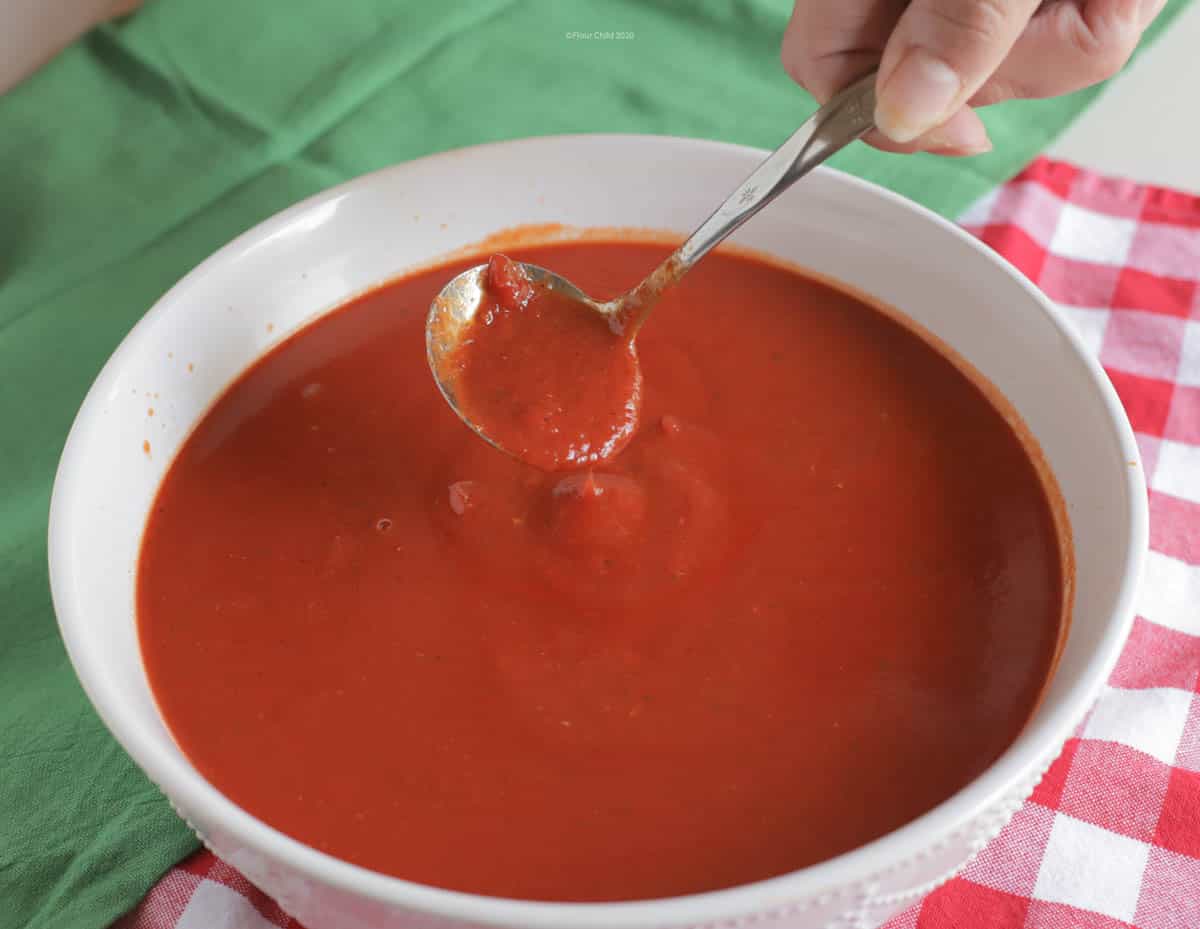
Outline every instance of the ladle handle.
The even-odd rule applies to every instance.
[[[804,175],[874,127],[875,89],[876,72],[872,71],[843,90],[821,107],[784,143],[763,162],[679,248],[630,293],[609,305],[616,311],[618,329],[632,334],[636,332],[661,292],[680,278],[702,257]]]
[[[875,88],[876,73],[872,72],[841,91],[815,112],[789,139],[767,158],[689,238],[676,252],[682,270],[686,270],[799,179],[850,143],[874,128]]]

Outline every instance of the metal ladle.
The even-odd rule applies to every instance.
[[[566,279],[534,264],[517,263],[533,285],[552,289],[604,316],[615,330],[632,340],[661,293],[676,282],[713,248],[812,169],[874,127],[875,81],[874,71],[844,89],[816,111],[798,130],[760,165],[688,239],[634,288],[611,301],[595,301]],[[434,299],[426,323],[427,357],[433,376],[447,402],[472,430],[501,451],[517,456],[465,415],[456,401],[453,382],[456,371],[450,360],[463,335],[468,330],[483,297],[487,264],[477,265],[455,276]]]

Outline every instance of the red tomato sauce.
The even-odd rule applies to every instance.
[[[856,298],[781,267],[718,251],[664,297],[637,339],[644,378],[641,429],[622,454],[600,468],[548,474],[495,451],[467,429],[438,395],[424,360],[423,322],[432,297],[467,261],[419,273],[364,295],[285,341],[234,383],[196,428],[167,473],[148,524],[137,578],[142,653],[159,707],[180,748],[219,790],[270,825],[337,857],[418,882],[491,895],[559,901],[625,900],[705,891],[778,875],[859,846],[926,812],[978,776],[1018,736],[1045,685],[1066,620],[1067,563],[1047,489],[1027,448],[986,393],[924,338]],[[516,249],[513,257],[555,269],[602,299],[618,294],[668,253],[662,245],[587,241]]]
[[[452,387],[459,410],[497,444],[521,460],[546,470],[566,470],[600,464],[621,452],[636,432],[641,399],[641,375],[632,338],[617,333],[608,320],[590,307],[544,286],[531,283],[512,260],[497,254],[488,263],[480,306],[448,362],[453,372]]]

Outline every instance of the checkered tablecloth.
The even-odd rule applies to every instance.
[[[1063,163],[1042,159],[971,209],[961,223],[1010,260],[1060,305],[1102,362],[1127,409],[1139,442],[1150,489],[1151,548],[1132,635],[1102,696],[1026,804],[999,836],[956,878],[886,925],[893,929],[1200,929],[1200,487],[1200,197],[1096,176]],[[225,863],[202,851],[166,874],[140,906],[113,929],[299,929],[274,903]]]

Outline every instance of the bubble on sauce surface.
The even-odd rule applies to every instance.
[[[379,532],[384,533],[389,532],[393,525],[393,521],[389,518],[383,517],[376,522],[375,527]]]
[[[476,505],[479,486],[475,481],[464,480],[451,484],[448,489],[449,506],[455,514],[461,516]]]
[[[679,418],[668,414],[661,416],[660,423],[660,427],[664,434],[671,436],[679,435],[683,429],[683,425]]]

